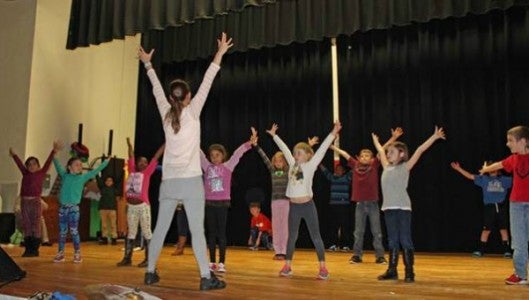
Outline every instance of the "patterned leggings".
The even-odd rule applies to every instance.
[[[80,236],[78,231],[79,219],[80,218],[79,207],[78,205],[61,205],[59,211],[59,252],[63,252],[65,247],[66,237],[69,229],[73,241],[74,249],[76,252],[80,250]]]
[[[127,206],[127,208],[128,236],[127,234],[128,239],[135,239],[137,234],[138,224],[141,226],[141,230],[143,237],[147,240],[151,240],[152,236],[151,225],[151,214],[150,205],[143,203],[134,205],[129,203]]]

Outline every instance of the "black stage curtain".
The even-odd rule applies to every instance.
[[[470,172],[477,173],[485,160],[500,160],[510,154],[506,144],[506,131],[514,125],[528,125],[529,95],[529,14],[526,8],[518,7],[503,11],[495,11],[485,15],[439,20],[386,30],[377,30],[338,39],[341,116],[344,127],[341,141],[344,148],[355,154],[364,147],[373,149],[370,133],[377,132],[385,139],[389,137],[390,129],[400,125],[406,131],[402,139],[413,151],[432,133],[436,124],[446,129],[448,140],[435,143],[410,173],[409,192],[413,207],[413,233],[417,249],[432,251],[470,251],[476,246],[482,227],[482,204],[481,189],[452,169],[449,162],[458,161]],[[492,251],[500,236],[496,227],[491,236]]]
[[[400,125],[406,132],[402,139],[414,151],[432,132],[436,124],[446,128],[448,140],[435,143],[424,155],[412,171],[409,190],[413,205],[413,231],[416,248],[421,251],[472,251],[476,244],[482,227],[482,211],[481,190],[449,167],[450,161],[458,161],[471,172],[477,172],[484,160],[499,160],[509,154],[505,144],[505,131],[517,124],[528,124],[527,113],[529,109],[529,14],[524,6],[502,11],[496,11],[483,15],[432,21],[428,23],[342,36],[338,40],[341,116],[344,127],[341,137],[341,146],[353,155],[364,147],[373,149],[370,132],[378,132],[383,140],[389,137],[390,129]],[[203,150],[213,142],[222,142],[231,152],[249,137],[249,126],[256,126],[260,134],[260,144],[270,156],[277,150],[264,131],[274,121],[280,125],[279,133],[290,146],[312,134],[323,137],[330,131],[332,115],[329,40],[231,54],[226,56],[202,115]],[[229,230],[230,245],[246,243],[249,217],[244,201],[245,191],[252,187],[261,187],[269,196],[269,178],[258,156],[251,151],[241,161],[234,174]],[[152,100],[151,87],[142,71],[140,77],[136,148],[141,153],[153,153],[163,140],[160,119]],[[195,91],[210,60],[162,65],[158,57],[154,62],[164,84],[176,76],[189,79]],[[325,236],[327,222],[328,185],[318,171],[314,184],[315,197],[320,217],[322,232]],[[490,250],[498,250],[498,232],[493,228]],[[298,245],[311,246],[309,237],[302,231]],[[329,167],[332,159],[329,153],[324,162]],[[157,201],[153,197],[154,215]],[[370,248],[369,237],[365,248]]]
[[[494,10],[504,10],[514,6],[529,5],[529,0],[376,0],[372,1],[350,0],[328,0],[234,1],[193,0],[113,1],[72,0],[70,23],[68,34],[67,49],[98,44],[140,32],[149,35],[158,35],[157,31],[163,31],[167,53],[163,58],[166,63],[208,57],[216,47],[214,41],[221,31],[227,31],[237,42],[232,51],[243,51],[279,45],[287,45],[293,42],[302,43],[311,40],[320,41],[325,37],[331,37],[376,29],[382,29],[451,17],[462,17],[468,14],[481,14]],[[158,45],[146,38],[142,44],[148,48]]]
[[[276,2],[275,0],[151,0],[72,0],[68,34],[67,49],[74,49],[78,47],[85,47],[91,44],[96,45],[116,39],[122,39],[127,35],[131,36],[152,29],[162,30],[169,26],[176,27],[192,23],[199,19],[211,19],[218,15],[223,15],[233,12],[238,12],[249,6],[260,6]]]
[[[250,127],[254,126],[259,131],[260,139],[259,143],[268,155],[272,156],[277,150],[275,144],[265,131],[275,122],[280,126],[278,133],[289,146],[315,135],[324,137],[332,130],[332,106],[328,104],[332,97],[331,78],[330,42],[326,40],[322,42],[312,42],[226,55],[222,63],[222,68],[215,81],[201,116],[202,126],[202,148],[205,152],[211,143],[222,143],[231,153],[251,136]],[[229,218],[228,235],[230,244],[243,245],[247,242],[250,217],[247,204],[252,199],[245,199],[246,190],[257,187],[261,188],[268,199],[263,205],[263,211],[270,217],[270,175],[256,151],[252,150],[243,157],[233,175],[232,186],[232,205]],[[149,157],[164,140],[160,117],[152,95],[151,85],[143,70],[139,78],[139,98],[137,114],[136,139],[135,151]],[[196,91],[210,62],[210,59],[176,64],[155,64],[161,81],[165,85],[175,78],[185,78],[190,83],[192,90]],[[157,195],[151,195],[153,221],[157,214]],[[328,190],[320,193],[321,185],[315,187],[316,199],[322,199],[328,195]],[[300,245],[311,246],[308,236],[303,230]],[[318,205],[324,206],[326,202],[318,201]],[[169,234],[168,241],[176,239]],[[162,55],[156,51],[155,55]]]

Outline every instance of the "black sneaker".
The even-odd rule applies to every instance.
[[[387,260],[382,256],[381,257],[377,257],[375,263],[378,264],[387,264]]]
[[[103,238],[99,240],[98,244],[101,245],[108,245],[108,240],[109,239]]]
[[[200,285],[200,290],[204,291],[205,290],[222,289],[226,287],[226,283],[225,282],[218,279],[213,272],[210,273],[211,277],[209,279],[207,278],[201,278]]]
[[[147,272],[145,273],[144,282],[146,285],[150,285],[159,282],[160,278],[156,271],[152,272]]]
[[[361,260],[360,256],[356,255],[354,255],[350,258],[349,262],[352,264],[362,263],[362,258]]]
[[[112,238],[111,241],[111,245],[117,245],[117,239],[116,238]]]

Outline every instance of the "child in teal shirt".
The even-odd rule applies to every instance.
[[[68,228],[70,231],[74,246],[74,263],[82,263],[82,258],[80,252],[80,238],[78,230],[79,220],[79,204],[81,200],[85,183],[102,171],[108,164],[108,160],[104,161],[95,169],[83,174],[83,169],[81,160],[75,156],[67,161],[67,171],[55,157],[53,162],[57,172],[61,179],[62,183],[59,198],[60,205],[59,212],[59,233],[58,252],[54,259],[54,262],[64,262],[65,258],[64,254],[64,250]]]

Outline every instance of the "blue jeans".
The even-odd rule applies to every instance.
[[[510,202],[510,221],[512,241],[511,242],[513,251],[513,263],[516,275],[524,279],[527,279],[528,244],[529,240],[529,203],[525,202]]]
[[[411,233],[411,224],[412,212],[408,210],[393,209],[389,209],[384,211],[385,220],[386,224],[389,249],[400,249],[400,245],[403,249],[414,249],[413,245]]]
[[[377,201],[363,201],[356,203],[355,214],[354,244],[353,249],[354,255],[362,256],[366,221],[365,219],[369,217],[371,232],[373,236],[373,245],[376,257],[384,257],[384,248],[382,242],[382,234],[380,222],[380,209]]]

